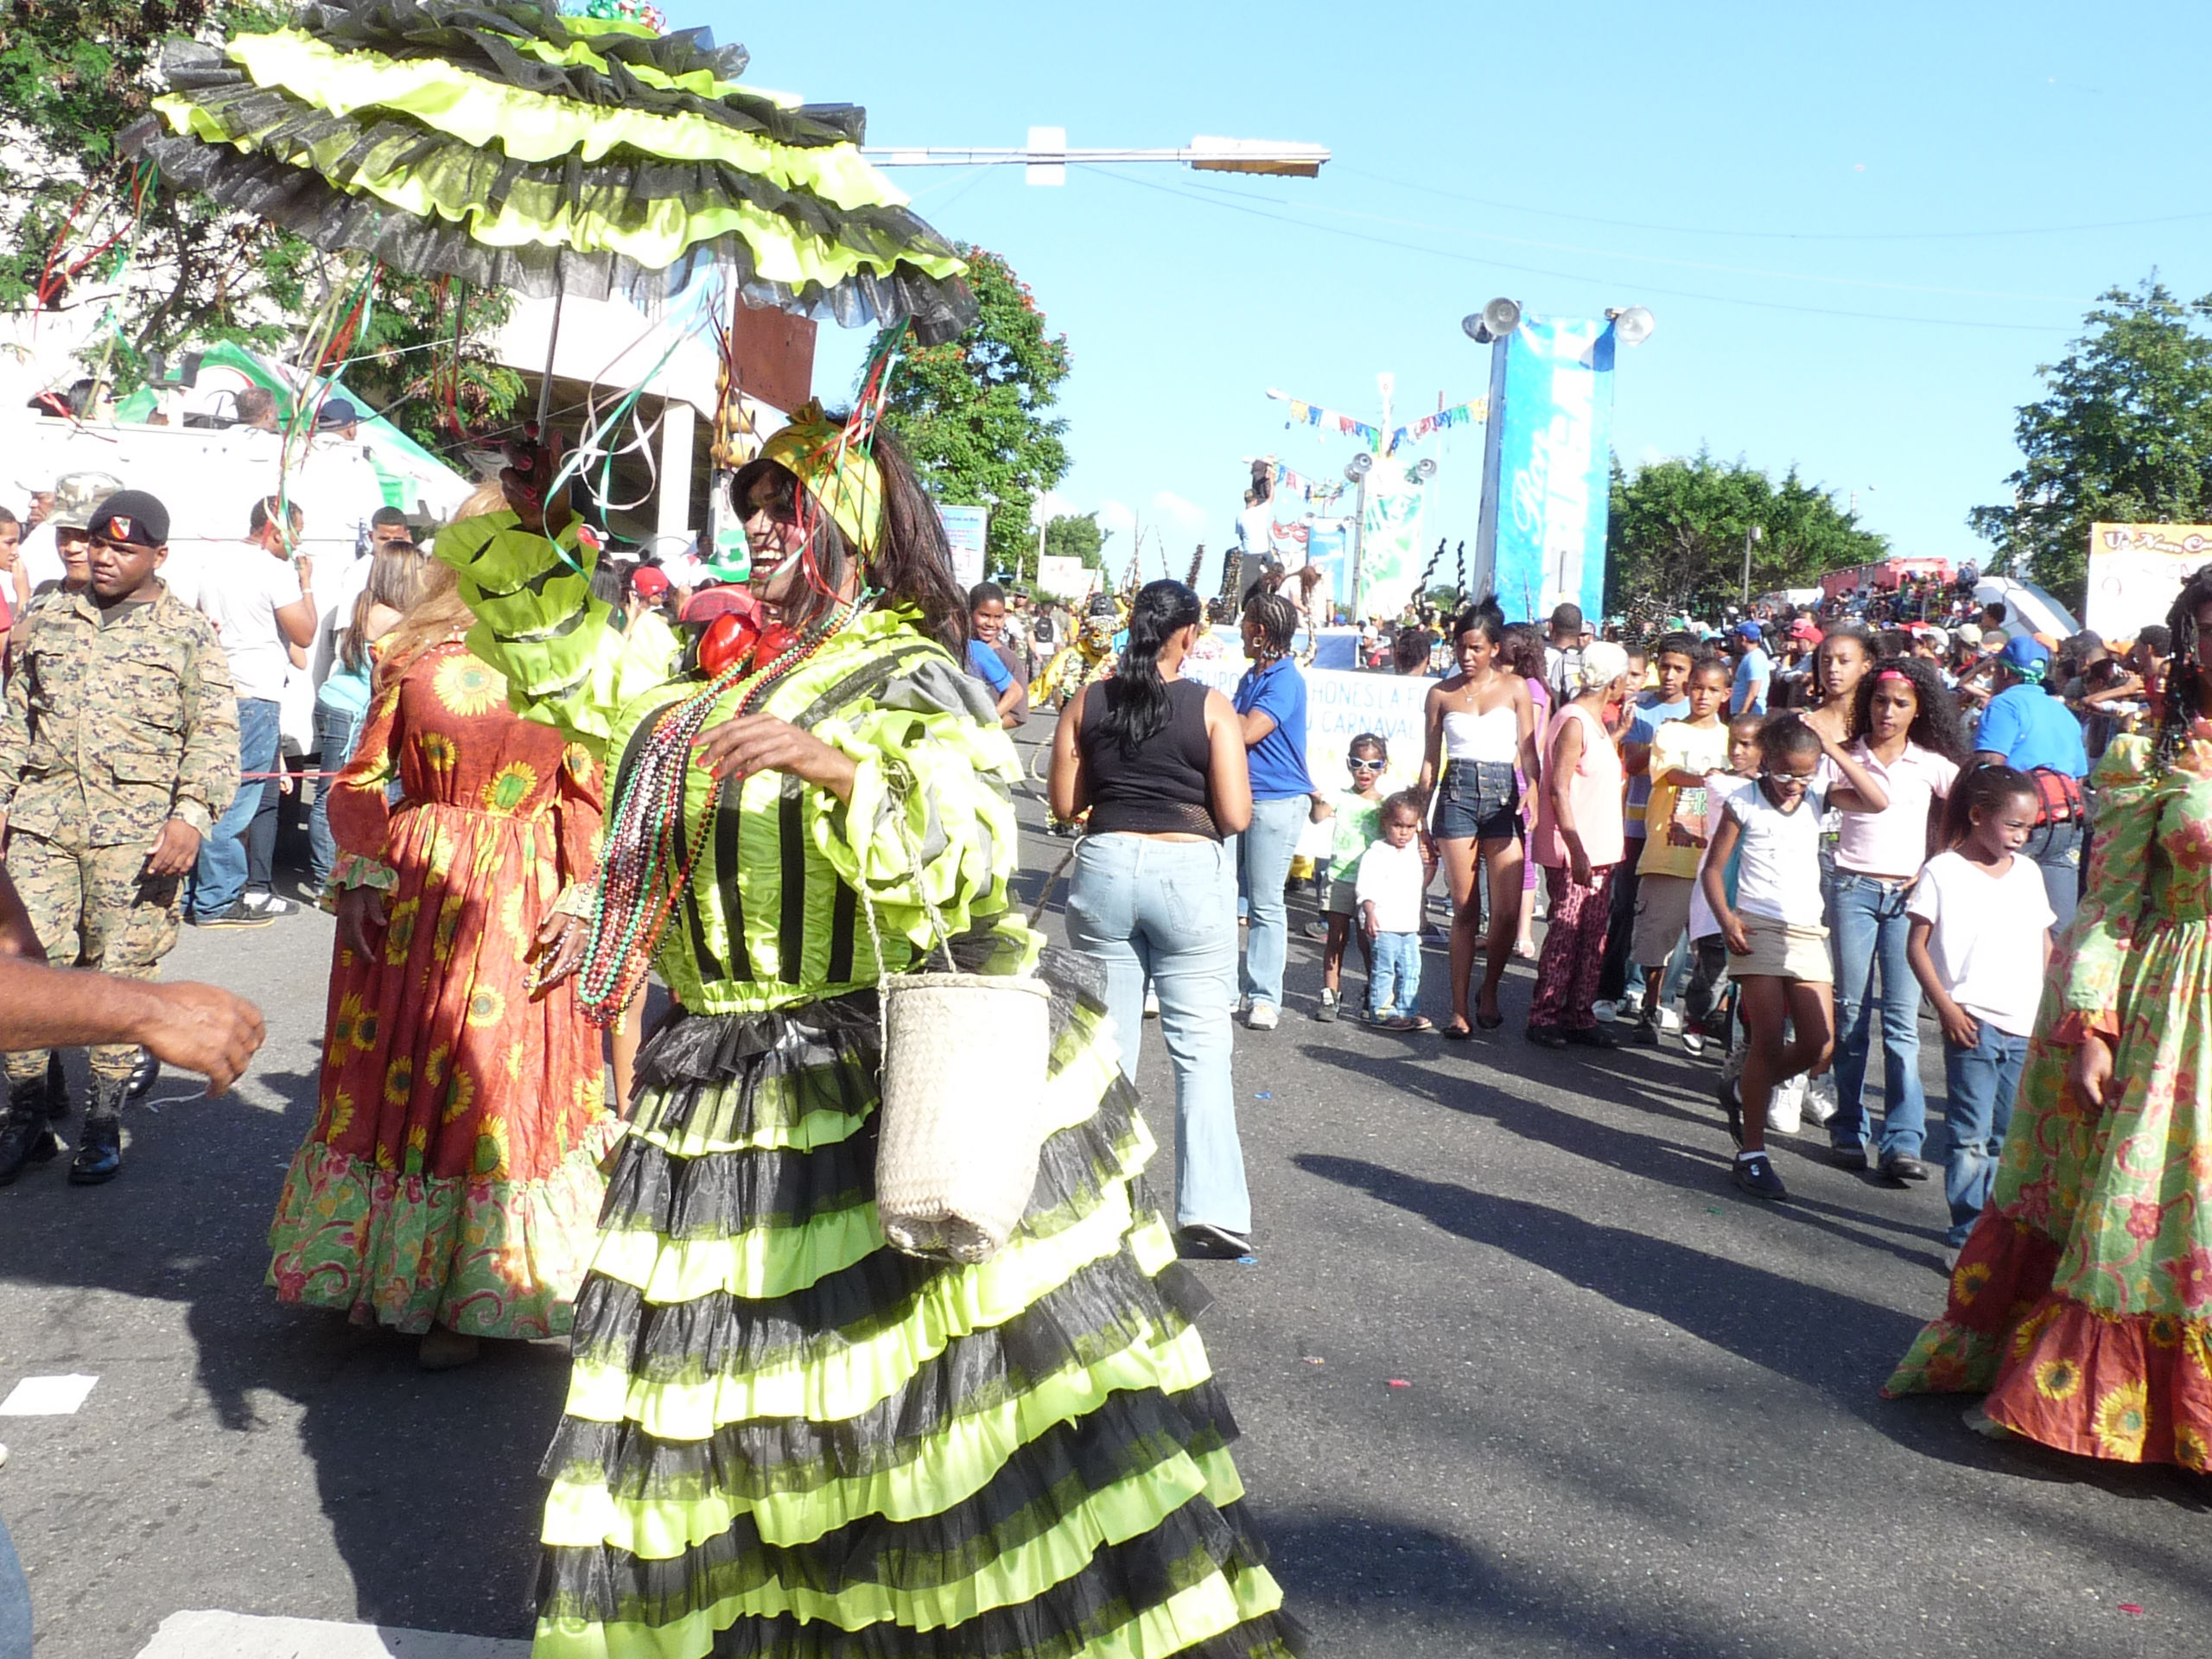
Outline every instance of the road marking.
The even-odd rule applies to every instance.
[[[219,1611],[196,1611],[175,1613],[167,1618],[137,1659],[527,1659],[530,1642],[282,1618],[260,1618]]]
[[[79,1410],[98,1382],[97,1376],[77,1375],[23,1377],[0,1404],[0,1416],[27,1416],[73,1414]]]

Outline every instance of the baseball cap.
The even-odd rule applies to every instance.
[[[145,548],[165,546],[169,532],[169,515],[163,503],[146,492],[124,490],[110,495],[92,515],[86,529],[90,535]]]
[[[1930,626],[1922,631],[1924,636],[1940,648],[1947,648],[1952,641],[1948,631],[1940,626]]]
[[[359,418],[356,407],[348,399],[333,397],[327,399],[321,406],[316,416],[315,426],[318,431],[334,431],[357,423]]]
[[[631,585],[638,594],[650,601],[658,601],[668,591],[670,584],[667,575],[656,565],[645,564],[640,566],[631,574]]]
[[[1977,647],[1981,644],[1984,635],[1982,628],[1977,624],[1968,622],[1961,624],[1953,630],[1953,638],[1961,644]]]
[[[1818,644],[1823,637],[1821,630],[1808,620],[1799,619],[1789,626],[1789,639],[1808,644]]]
[[[2010,639],[1999,653],[2000,661],[2006,666],[2023,672],[2046,667],[2050,659],[2050,652],[2040,642],[2029,636],[2018,636]]]
[[[1756,620],[1745,620],[1738,624],[1733,631],[1739,637],[1754,639],[1764,639],[1764,630]]]
[[[59,529],[86,530],[98,509],[109,498],[124,490],[120,479],[99,472],[81,472],[60,475],[54,486],[55,505],[49,520]]]

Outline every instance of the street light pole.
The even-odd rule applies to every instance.
[[[1742,571],[1740,603],[1747,612],[1751,599],[1751,561],[1753,543],[1764,541],[1764,529],[1761,525],[1754,524],[1748,527],[1745,532]]]

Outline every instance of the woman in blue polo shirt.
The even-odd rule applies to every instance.
[[[1253,805],[1249,829],[1238,837],[1239,889],[1247,904],[1248,921],[1241,984],[1246,1023],[1252,1030],[1272,1030],[1278,1025],[1287,938],[1285,888],[1300,836],[1313,810],[1315,788],[1306,765],[1306,694],[1305,684],[1290,655],[1299,613],[1288,598],[1262,590],[1247,601],[1242,621],[1246,654],[1252,664],[1237,685],[1232,703],[1242,721],[1248,756]]]

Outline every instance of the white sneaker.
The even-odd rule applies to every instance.
[[[1683,1031],[1684,1024],[1681,1014],[1671,1006],[1662,1006],[1659,1012],[1662,1033],[1678,1034]]]
[[[1267,1031],[1277,1028],[1279,1017],[1277,1009],[1272,1005],[1255,1001],[1251,1007],[1246,1020],[1248,1029]]]
[[[1816,1125],[1825,1125],[1835,1116],[1840,1108],[1834,1076],[1830,1073],[1807,1081],[1803,1094],[1802,1112],[1803,1117]]]
[[[1693,1056],[1701,1055],[1704,1050],[1706,1039],[1694,1027],[1684,1026],[1681,1032],[1681,1039],[1684,1052]]]
[[[297,904],[268,891],[251,890],[241,895],[240,902],[250,913],[261,917],[276,918],[292,914],[301,907]]]
[[[1806,1080],[1802,1073],[1784,1080],[1774,1089],[1768,1110],[1767,1127],[1773,1133],[1795,1135],[1802,1128],[1802,1109]]]
[[[1145,1018],[1159,1018],[1160,1011],[1160,1002],[1156,991],[1148,986],[1145,993],[1142,1013]]]
[[[1592,1014],[1599,1022],[1609,1024],[1616,1022],[1618,1016],[1618,1006],[1615,1001],[1601,999],[1592,1002]]]

